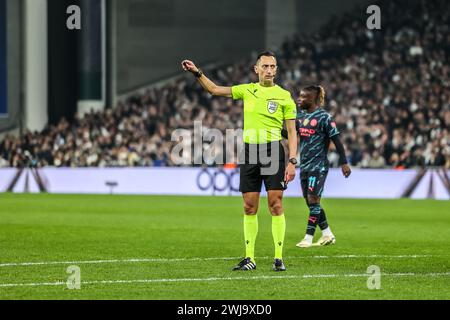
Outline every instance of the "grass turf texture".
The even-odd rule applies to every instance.
[[[338,242],[335,246],[300,249],[294,246],[304,234],[308,211],[301,198],[286,198],[284,202],[287,224],[284,254],[287,272],[277,274],[271,270],[273,251],[270,217],[265,198],[261,199],[256,254],[257,270],[249,272],[232,272],[231,268],[240,259],[225,259],[243,256],[242,199],[236,197],[98,196],[94,195],[0,194],[0,264],[26,262],[75,261],[81,270],[81,290],[69,290],[64,283],[68,276],[66,269],[72,263],[0,266],[0,299],[268,299],[450,299],[450,201],[324,199],[322,203]],[[380,290],[368,290],[366,269],[371,265],[379,266],[382,273]],[[123,260],[132,259],[170,259],[150,261],[113,261],[101,263],[80,263],[89,260]],[[36,286],[1,286],[5,284],[24,284],[35,282]],[[41,285],[60,281],[59,285]],[[122,284],[118,280],[132,280]],[[316,241],[321,233],[316,232]]]

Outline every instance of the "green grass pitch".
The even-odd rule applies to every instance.
[[[265,198],[261,199],[259,214],[259,230],[256,249],[257,270],[249,272],[232,272],[231,268],[244,254],[242,219],[242,199],[236,197],[120,196],[25,194],[0,194],[0,299],[242,299],[246,300],[259,299],[450,299],[450,201],[326,199],[322,203],[338,243],[334,246],[299,249],[295,245],[304,234],[308,212],[302,198],[289,198],[284,200],[287,227],[284,254],[287,271],[280,274],[272,271],[273,245],[271,231],[271,221]],[[67,268],[72,265],[80,267],[81,289],[67,289]],[[367,285],[369,275],[366,268],[374,264],[381,269],[380,289],[370,290]],[[321,235],[317,231],[315,240]]]

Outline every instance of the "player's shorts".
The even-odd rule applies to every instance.
[[[305,198],[309,195],[316,196],[321,196],[323,191],[328,172],[329,171],[319,172],[306,172],[300,171],[300,178],[302,191]]]
[[[284,148],[280,142],[276,141],[271,143],[266,144],[250,145],[245,143],[245,158],[240,165],[240,185],[239,189],[242,193],[249,192],[261,192],[262,183],[264,182],[265,188],[267,190],[286,190],[286,185],[284,179],[286,166],[285,159],[285,153]]]

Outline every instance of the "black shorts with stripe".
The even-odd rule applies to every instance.
[[[310,172],[300,171],[300,178],[302,191],[305,198],[309,195],[316,196],[321,196],[323,191],[328,172],[329,171],[315,172]]]
[[[245,143],[244,151],[245,159],[240,159],[240,186],[239,190],[243,193],[248,192],[261,192],[262,183],[264,182],[265,188],[267,190],[286,190],[286,185],[284,179],[286,163],[285,162],[285,151],[283,146],[280,141],[263,144],[249,144]]]

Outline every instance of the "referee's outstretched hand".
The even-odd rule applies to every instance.
[[[197,72],[198,70],[198,69],[194,63],[192,61],[188,60],[183,60],[181,64],[183,69],[183,70],[191,72]]]

